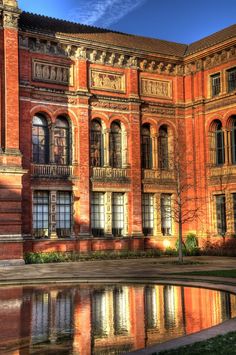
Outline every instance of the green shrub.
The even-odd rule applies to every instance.
[[[161,256],[161,250],[156,250],[140,251],[131,251],[127,250],[117,251],[98,251],[92,252],[88,254],[81,254],[77,252],[59,252],[37,253],[29,252],[24,255],[25,263],[28,264],[51,263],[64,262],[85,261],[90,260],[105,260],[135,258],[153,258]]]

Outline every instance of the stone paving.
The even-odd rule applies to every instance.
[[[0,285],[13,284],[35,284],[75,282],[126,282],[170,283],[172,284],[191,285],[219,289],[236,293],[236,278],[226,278],[207,276],[179,275],[182,273],[191,271],[232,269],[236,268],[236,257],[189,257],[184,259],[188,261],[199,262],[195,264],[187,264],[179,265],[172,262],[178,259],[165,257],[145,259],[130,259],[75,262],[71,263],[42,264],[14,266],[0,266]],[[226,333],[232,330],[236,331],[236,319],[232,319],[212,328],[187,336],[172,340],[165,343],[159,344],[150,348],[134,352],[132,353],[138,355],[158,353],[159,351],[188,344],[207,339],[215,335]]]

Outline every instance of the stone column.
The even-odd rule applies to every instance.
[[[105,129],[103,134],[104,146],[104,167],[108,167],[110,165],[109,158],[109,137],[110,129]]]
[[[56,191],[50,191],[49,208],[49,223],[50,239],[57,239],[56,226],[56,200],[57,196],[56,195]]]
[[[110,192],[106,192],[104,195],[105,214],[105,235],[107,236],[111,236],[112,234],[112,193]]]
[[[161,229],[161,217],[160,200],[161,194],[159,193],[155,193],[153,197],[154,215],[154,222],[153,235],[156,236],[162,236]]]
[[[152,141],[152,168],[154,169],[158,169],[159,162],[158,161],[158,138],[157,134],[153,134],[151,137]]]
[[[128,149],[127,136],[127,132],[123,126],[122,124],[122,168],[127,168],[128,164]]]

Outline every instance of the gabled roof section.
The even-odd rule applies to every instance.
[[[226,40],[231,38],[236,37],[236,24],[234,24],[224,29],[214,33],[213,34],[208,36],[189,45],[185,55],[186,56],[205,49],[212,46],[220,43],[226,41]]]
[[[236,26],[235,24],[202,39],[192,43],[189,45],[173,42],[157,39],[139,36],[118,32],[102,28],[75,23],[67,21],[30,13],[22,12],[19,22],[19,26],[21,30],[37,31],[42,33],[54,35],[56,34],[71,38],[85,40],[108,45],[137,50],[163,55],[173,56],[182,58],[210,47],[225,41],[225,40],[236,37]]]
[[[165,55],[182,57],[187,49],[187,45],[163,40],[127,34],[106,29],[90,26],[80,24],[57,19],[25,12],[23,12],[20,16],[19,26],[22,30],[37,31],[50,34],[59,34],[76,39],[82,39],[90,41],[94,41],[103,44],[112,45],[125,48],[132,50],[132,49]]]

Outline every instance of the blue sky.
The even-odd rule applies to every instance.
[[[236,23],[236,0],[170,0],[166,1],[160,0],[46,0],[42,1],[38,0],[18,0],[19,6],[22,10],[36,13],[72,21],[108,28],[119,31],[140,35],[184,43],[190,43],[226,27]]]

